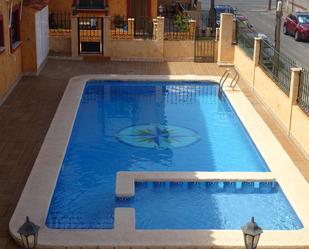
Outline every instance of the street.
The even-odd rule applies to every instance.
[[[274,42],[275,34],[275,13],[274,9],[272,12],[267,11],[268,0],[216,0],[214,4],[228,4],[238,9],[238,13],[247,16],[250,22],[258,33],[262,33],[268,36],[270,40]],[[295,61],[299,67],[309,68],[309,41],[296,42],[292,36],[287,36],[282,33],[281,36],[281,51]],[[202,9],[209,9],[210,4],[210,0],[202,0]],[[273,1],[273,10],[275,7],[275,1]],[[284,18],[282,18],[282,25],[284,21]]]

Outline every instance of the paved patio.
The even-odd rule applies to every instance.
[[[177,74],[214,75],[218,76],[223,74],[225,68],[220,68],[215,64],[202,64],[186,62],[160,63],[140,63],[136,62],[132,63],[122,62],[94,62],[58,60],[50,60],[39,77],[24,77],[19,83],[1,107],[0,105],[0,140],[0,249],[5,249],[18,248],[9,236],[8,229],[8,224],[38,153],[45,136],[66,86],[70,78],[77,75],[86,74]],[[272,130],[274,134],[302,172],[309,183],[309,161],[286,135],[279,125],[270,114],[266,111],[264,107],[252,94],[247,86],[241,81],[240,85],[247,97],[262,117]]]

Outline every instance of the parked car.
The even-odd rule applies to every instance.
[[[287,16],[284,22],[283,29],[283,33],[287,35],[292,35],[296,39],[294,40],[299,41],[303,39],[309,39],[309,13],[307,12],[296,12]]]
[[[219,28],[220,24],[220,19],[221,13],[230,13],[235,14],[236,11],[235,10],[232,6],[228,5],[227,5],[219,4],[221,5],[217,5],[215,6],[216,18],[216,24]]]
[[[236,19],[238,23],[238,29],[239,29],[244,32],[255,32],[254,27],[253,29],[253,25],[251,25],[247,17],[243,15],[236,15]]]

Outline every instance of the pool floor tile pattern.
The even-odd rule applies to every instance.
[[[142,74],[155,75],[159,74],[166,75],[178,75],[182,74],[201,75],[210,75],[221,76],[225,68],[221,68],[214,64],[183,62],[158,63],[130,62],[95,62],[55,60],[49,60],[49,61],[39,77],[24,77],[18,84],[0,108],[0,228],[0,249],[15,249],[19,248],[9,236],[8,227],[8,223],[18,201],[32,167],[40,149],[49,126],[55,113],[64,91],[70,78],[82,74]],[[249,87],[241,80],[240,86],[246,96],[273,132],[275,136],[280,142],[309,183],[309,161],[280,127],[277,122],[252,93]]]

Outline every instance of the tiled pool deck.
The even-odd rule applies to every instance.
[[[0,108],[0,220],[0,248],[18,248],[8,234],[8,223],[16,205],[22,190],[36,158],[49,126],[69,79],[74,76],[84,74],[145,74],[149,75],[162,74],[212,75],[219,76],[224,72],[224,68],[220,68],[214,64],[199,64],[186,62],[180,63],[137,63],[115,62],[91,62],[50,60],[40,77],[26,77],[20,82],[6,101]],[[290,139],[286,135],[279,125],[252,94],[249,88],[241,81],[240,86],[247,97],[267,124],[308,181],[309,181],[309,162]]]

